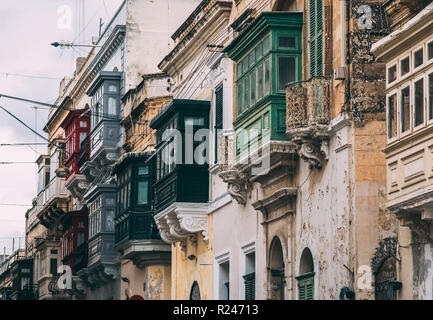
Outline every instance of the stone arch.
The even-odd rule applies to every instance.
[[[397,247],[398,241],[396,237],[388,237],[379,242],[372,259],[371,264],[373,274],[375,274],[379,271],[382,266],[382,265],[388,258],[393,257],[395,258],[397,253]]]
[[[270,283],[270,299],[275,300],[284,300],[285,267],[285,263],[283,245],[279,237],[275,236],[272,240],[269,249],[269,262],[268,266]]]
[[[302,252],[300,260],[299,273],[299,275],[301,275],[314,272],[314,262],[312,254],[309,248],[307,246]]]

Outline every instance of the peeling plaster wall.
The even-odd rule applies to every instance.
[[[414,232],[412,232],[412,243],[413,275],[412,279],[413,283],[413,298],[421,300],[433,300],[433,243],[426,243],[425,238],[424,239],[420,237]],[[430,237],[433,234],[430,226]]]
[[[127,62],[127,66],[125,72],[125,90],[127,91],[140,83],[142,74],[148,74],[160,72],[157,66],[158,62],[173,48],[172,34],[195,8],[200,1],[196,0],[127,0],[126,7],[127,22],[126,23],[126,37],[125,58]]]

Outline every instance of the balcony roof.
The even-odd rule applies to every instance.
[[[89,109],[85,108],[87,109],[82,109],[78,110],[70,111],[66,117],[60,125],[61,128],[66,129],[75,118],[80,116],[82,117],[89,118],[89,115],[84,113]]]
[[[177,112],[182,111],[190,110],[199,111],[209,111],[210,105],[210,101],[202,100],[177,99],[174,99],[166,106],[151,120],[150,125],[151,129],[157,129],[161,127],[164,123],[168,119]]]
[[[94,81],[91,84],[86,92],[87,95],[92,96],[93,96],[96,91],[101,85],[104,81],[111,80],[120,80],[121,78],[121,72],[109,71],[101,71]]]
[[[120,159],[113,166],[111,174],[116,174],[120,171],[126,166],[132,162],[141,161],[145,162],[144,161],[148,159],[152,153],[153,152],[130,152],[122,155]]]
[[[303,14],[300,12],[263,12],[247,27],[228,45],[223,50],[223,52],[228,53],[231,58],[236,60],[249,46],[254,41],[272,28],[289,29],[302,29],[303,23]]]

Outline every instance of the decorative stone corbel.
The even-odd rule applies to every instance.
[[[224,171],[219,173],[219,177],[226,183],[228,184],[228,192],[239,204],[246,205],[247,195],[251,188],[251,183],[246,175],[236,170],[230,170]]]
[[[310,169],[317,168],[319,169],[322,168],[324,161],[329,158],[329,144],[328,140],[316,139],[300,139],[295,141],[299,146],[298,152],[300,157],[309,163]]]

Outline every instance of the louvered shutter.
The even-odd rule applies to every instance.
[[[243,277],[245,281],[244,280],[245,288],[245,300],[255,300],[255,273],[251,273],[244,276]]]
[[[215,163],[217,163],[218,159],[218,129],[223,129],[223,86],[221,85],[216,89],[215,94],[215,147]]]
[[[309,47],[310,73],[310,77],[319,76],[323,76],[323,51],[324,47],[323,42],[323,0],[309,0]]]
[[[301,300],[314,300],[314,273],[304,275],[297,278],[298,280],[298,299]]]

